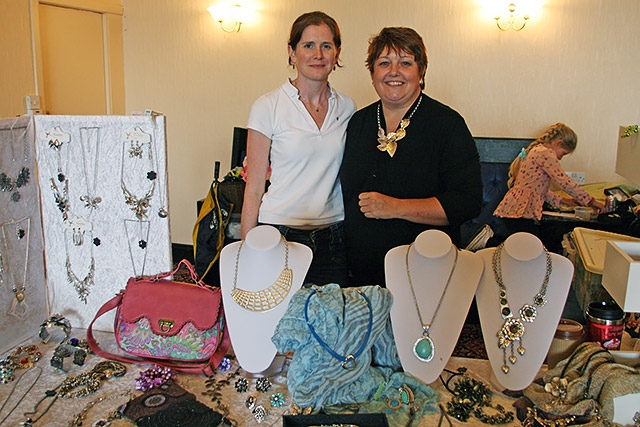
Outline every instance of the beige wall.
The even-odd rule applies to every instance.
[[[343,32],[343,67],[330,78],[335,87],[352,96],[360,108],[377,99],[363,64],[368,38],[384,26],[411,26],[424,36],[429,55],[426,92],[462,113],[475,136],[536,137],[550,124],[563,120],[579,133],[578,151],[562,160],[566,170],[587,172],[587,182],[621,181],[614,171],[618,126],[640,122],[640,52],[638,48],[637,23],[640,19],[640,3],[636,0],[542,0],[541,12],[520,32],[498,30],[491,18],[482,15],[481,0],[406,0],[402,3],[374,0],[252,0],[256,19],[243,25],[241,33],[223,33],[205,9],[217,0],[123,0],[126,108],[127,113],[152,108],[167,114],[167,126],[172,242],[191,243],[191,232],[196,216],[195,201],[205,195],[212,177],[213,162],[221,159],[223,174],[228,170],[233,126],[244,126],[251,103],[263,93],[280,85],[291,73],[287,66],[286,42],[291,22],[301,13],[319,8],[336,18]],[[27,90],[32,79],[28,69],[9,84],[5,83],[7,62],[3,61],[0,89],[10,91],[19,84]],[[21,49],[26,49],[24,38],[8,34],[1,25],[0,48],[5,51],[8,37],[15,38]],[[0,0],[0,17],[9,3],[24,3],[28,12],[28,0]],[[0,100],[0,112],[4,111],[5,100]],[[25,93],[19,91],[18,106]],[[15,95],[9,102],[16,105]]]
[[[33,65],[30,14],[30,0],[0,0],[0,117],[11,117],[25,113],[25,104],[24,99],[26,95],[36,95],[35,71]]]

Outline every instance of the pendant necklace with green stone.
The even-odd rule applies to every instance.
[[[422,335],[416,340],[413,346],[413,352],[417,359],[423,362],[429,362],[433,359],[435,352],[435,346],[433,341],[429,334],[431,328],[440,308],[456,267],[459,252],[456,246],[455,248],[455,258],[453,264],[443,291],[429,324],[424,322],[418,303],[414,287],[412,283],[409,262],[409,253],[413,243],[408,248],[406,254],[406,268],[408,280],[411,290],[416,309],[423,331]]]

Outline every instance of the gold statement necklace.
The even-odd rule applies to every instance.
[[[397,142],[406,136],[406,128],[410,125],[410,120],[420,105],[422,98],[422,94],[420,94],[416,105],[408,117],[400,122],[396,131],[385,135],[385,132],[381,125],[380,115],[381,103],[378,103],[377,110],[378,139],[379,145],[376,147],[381,151],[386,151],[390,157],[393,157],[397,149]]]
[[[285,264],[284,268],[275,282],[265,289],[258,291],[249,291],[237,288],[237,284],[239,260],[242,246],[244,242],[241,242],[238,248],[236,259],[233,288],[230,294],[233,299],[238,305],[246,310],[256,312],[265,312],[273,309],[279,305],[288,296],[292,282],[292,271],[288,266],[288,259],[289,249],[287,240],[282,236],[285,249]]]
[[[430,329],[437,315],[447,291],[457,264],[459,250],[455,247],[455,258],[443,291],[441,295],[438,303],[429,323],[425,323],[422,316],[418,303],[414,287],[412,282],[409,264],[409,253],[413,244],[408,247],[405,258],[406,262],[406,271],[415,306],[423,331],[422,335],[416,340],[413,346],[413,352],[416,358],[423,362],[429,362],[433,359],[435,352],[435,345],[429,334],[430,333]]]
[[[501,263],[501,254],[505,243],[497,247],[493,255],[492,264],[495,280],[499,289],[499,301],[502,319],[504,320],[503,326],[497,333],[499,348],[503,350],[503,363],[502,370],[506,375],[511,368],[506,364],[508,359],[511,364],[515,364],[517,360],[514,350],[514,342],[518,341],[519,345],[516,351],[521,356],[525,354],[525,349],[523,346],[522,341],[525,331],[524,322],[533,323],[537,315],[537,307],[543,307],[546,303],[546,295],[547,287],[552,270],[552,262],[550,254],[544,246],[543,247],[546,257],[546,272],[541,286],[539,291],[533,298],[533,305],[529,304],[525,304],[519,309],[520,318],[514,317],[507,298],[507,290],[502,278]],[[507,358],[507,346],[510,347],[510,356]]]

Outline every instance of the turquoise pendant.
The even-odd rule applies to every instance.
[[[427,335],[423,335],[415,341],[413,348],[413,352],[416,357],[423,362],[428,362],[432,360],[434,355],[435,349],[434,343],[432,339]]]

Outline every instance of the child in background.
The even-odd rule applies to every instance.
[[[512,162],[509,173],[509,189],[493,214],[501,218],[511,234],[518,232],[528,232],[537,236],[544,242],[540,233],[540,222],[542,218],[543,205],[545,201],[558,209],[563,204],[571,206],[590,206],[599,213],[604,211],[604,205],[593,198],[567,175],[560,164],[561,159],[575,150],[577,145],[577,137],[574,131],[563,123],[557,123],[548,128],[543,135],[534,141]],[[552,180],[573,198],[564,198],[549,190]]]

